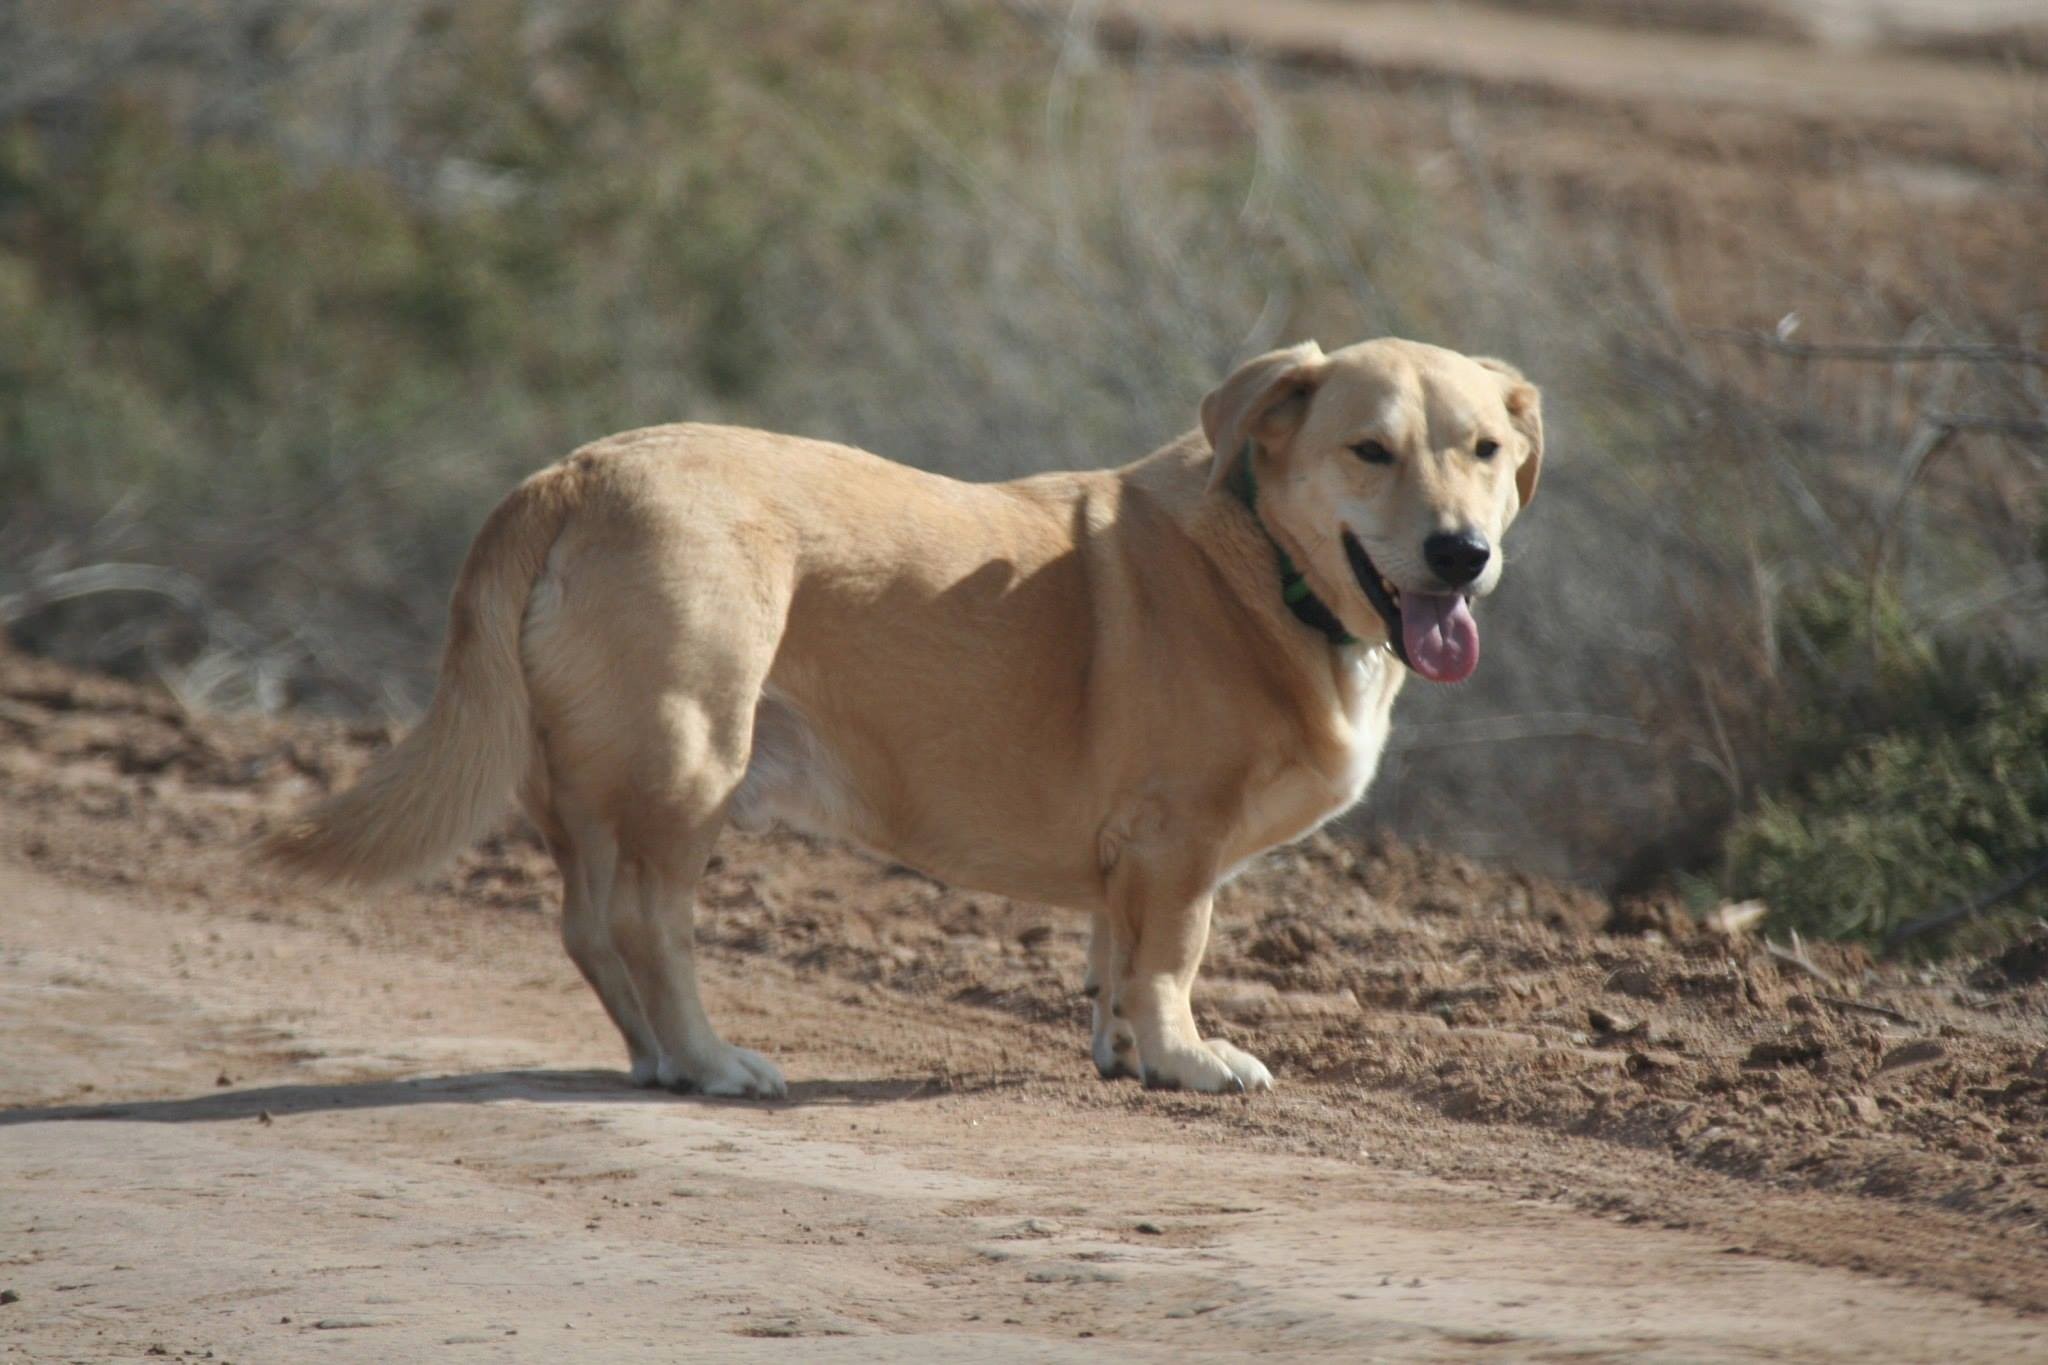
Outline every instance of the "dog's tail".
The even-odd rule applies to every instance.
[[[558,465],[526,479],[492,512],[467,554],[454,591],[439,679],[427,716],[399,744],[379,757],[354,786],[314,806],[259,841],[257,855],[291,873],[321,881],[367,884],[418,871],[440,861],[487,831],[527,767],[533,742],[530,703],[521,653],[521,631],[529,597],[574,500],[577,482],[572,471]]]

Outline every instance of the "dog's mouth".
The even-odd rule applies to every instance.
[[[1465,593],[1404,593],[1379,571],[1358,539],[1346,528],[1341,537],[1347,561],[1358,584],[1387,627],[1389,647],[1407,667],[1436,683],[1461,683],[1475,672],[1480,656],[1479,632]]]

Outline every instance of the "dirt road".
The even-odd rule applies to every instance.
[[[1841,0],[1828,7],[1785,3],[1783,27],[1838,41],[1787,42],[1785,34],[1754,23],[1712,33],[1590,22],[1561,3],[1563,13],[1523,12],[1504,6],[1435,0],[1264,0],[1253,6],[1226,0],[1116,0],[1106,11],[1143,21],[1173,35],[1247,43],[1255,50],[1352,65],[1384,75],[1417,74],[1529,89],[1577,100],[1699,101],[1803,114],[1894,119],[2012,119],[2038,106],[2041,78],[1996,63],[1871,48],[1888,31],[1958,42],[1978,33],[2041,18],[2017,6],[1924,5],[1896,16],[1886,6]],[[1604,19],[1626,12],[1626,6],[1595,7]]]
[[[248,872],[235,849],[268,818],[355,770],[383,736],[315,725],[193,719],[164,696],[0,655],[0,1290],[0,1356],[30,1360],[396,1358],[756,1358],[802,1343],[803,1359],[1077,1359],[1108,1340],[1140,1358],[1228,1358],[1257,1349],[1357,1359],[2018,1359],[2048,1351],[2042,953],[1919,980],[1826,956],[1826,992],[1742,941],[1598,931],[1610,908],[1582,895],[1386,846],[1359,856],[1332,842],[1272,860],[1227,897],[1202,1013],[1277,1064],[1283,1090],[1251,1102],[1157,1095],[1092,1079],[1079,1010],[1080,926],[1041,910],[948,892],[911,874],[791,840],[734,840],[706,891],[708,992],[731,1037],[775,1054],[795,1083],[787,1104],[715,1103],[624,1088],[608,1027],[555,945],[550,877],[536,848],[507,835],[428,888],[344,899],[290,893]]]
[[[171,912],[135,896],[87,893],[9,866],[4,1040],[11,1110],[0,1120],[7,1193],[8,1348],[35,1359],[121,1358],[163,1348],[233,1360],[286,1360],[314,1348],[358,1358],[415,1359],[460,1343],[490,1358],[773,1358],[795,1336],[809,1359],[1086,1357],[1094,1336],[1158,1359],[1236,1355],[1263,1346],[1405,1358],[2016,1358],[2042,1345],[2044,1325],[1946,1293],[1728,1252],[1716,1236],[1613,1224],[1541,1201],[1424,1177],[1363,1152],[1343,1161],[1240,1147],[1189,1104],[1138,1114],[1062,1103],[1062,1076],[1081,1061],[1071,1037],[1012,1035],[1014,1065],[938,1088],[885,1040],[946,1025],[979,1057],[1012,1032],[974,1010],[925,1010],[906,1000],[845,1005],[784,969],[719,974],[723,1011],[743,1038],[775,1048],[805,1081],[787,1106],[714,1105],[622,1089],[596,1016],[539,925],[523,919],[454,961],[368,943],[345,927],[263,924],[249,903]],[[748,1005],[787,989],[801,1001],[787,1018]]]

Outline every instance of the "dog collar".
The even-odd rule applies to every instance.
[[[1257,511],[1257,490],[1252,466],[1256,449],[1249,442],[1235,463],[1227,484],[1231,492],[1244,504],[1277,556],[1282,600],[1300,621],[1321,633],[1334,646],[1356,645],[1360,641],[1348,632],[1333,611],[1317,596],[1285,550],[1271,535]]]

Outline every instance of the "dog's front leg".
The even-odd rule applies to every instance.
[[[1273,1077],[1261,1061],[1224,1040],[1201,1038],[1190,1005],[1191,988],[1206,947],[1214,895],[1206,877],[1198,890],[1167,891],[1177,883],[1185,889],[1191,879],[1151,876],[1130,861],[1120,867],[1108,920],[1112,934],[1128,942],[1111,950],[1127,952],[1127,968],[1117,986],[1111,1013],[1128,1023],[1136,1039],[1140,1074],[1148,1088],[1187,1089],[1211,1093],[1271,1090]]]
[[[1092,1055],[1100,1075],[1106,1080],[1139,1076],[1137,1044],[1134,1031],[1118,1005],[1119,989],[1128,972],[1128,944],[1122,944],[1114,931],[1107,911],[1094,914],[1084,992],[1092,1002]]]

